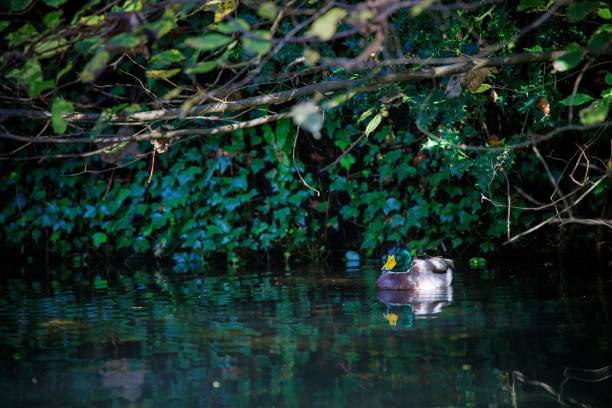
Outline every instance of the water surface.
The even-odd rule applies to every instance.
[[[45,279],[5,278],[0,282],[0,405],[10,407],[153,406],[157,407],[232,406],[428,407],[433,406],[490,407],[612,406],[610,335],[610,282],[595,278],[569,284],[552,271],[501,271],[467,270],[457,274],[452,290],[426,296],[375,292],[376,269],[332,271],[311,270],[271,273],[232,273],[211,277],[209,272],[184,275],[152,271],[112,273],[76,273],[58,270]]]

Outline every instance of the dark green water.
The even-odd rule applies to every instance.
[[[3,278],[0,282],[0,406],[53,407],[110,406],[192,407],[199,406],[427,407],[434,406],[488,407],[612,406],[611,352],[610,283],[597,279],[561,284],[559,276],[545,277],[544,271],[508,271],[501,273],[468,270],[457,274],[452,290],[429,297],[378,293],[373,289],[377,271],[372,268],[359,272],[306,270],[299,273],[234,273],[229,276],[181,275],[159,272],[127,272],[120,274],[74,274],[55,271],[50,279]]]

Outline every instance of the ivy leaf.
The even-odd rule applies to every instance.
[[[556,72],[563,72],[571,69],[577,66],[582,60],[582,53],[579,48],[574,46],[570,48],[570,52],[569,52],[553,62],[553,67]]]
[[[272,36],[270,32],[263,30],[258,30],[250,32],[257,38],[248,37],[243,35],[241,38],[242,46],[246,54],[253,55],[258,55],[267,53],[272,47],[272,43],[270,40]]]
[[[108,241],[108,238],[106,234],[101,232],[97,232],[92,235],[93,245],[97,248]]]
[[[64,117],[64,115],[75,111],[74,107],[72,103],[60,97],[56,97],[53,103],[51,108],[52,118],[52,125],[53,129],[56,134],[64,134],[67,128],[68,124]]]
[[[224,35],[215,33],[212,33],[197,37],[191,37],[186,39],[184,43],[188,46],[192,48],[196,49],[200,51],[208,51],[213,50],[228,44],[232,41],[231,37]]]
[[[310,28],[306,33],[307,36],[316,36],[323,41],[329,41],[336,33],[338,23],[348,15],[347,11],[338,7],[333,8],[313,22]]]
[[[596,124],[602,122],[606,119],[609,112],[610,106],[610,102],[603,100],[596,100],[588,107],[580,111],[579,114],[582,125],[591,125]]]
[[[573,96],[571,96],[571,95],[564,99],[560,101],[560,103],[566,106],[578,106],[590,101],[594,99],[590,95],[579,93],[578,93]]]
[[[83,70],[80,75],[81,82],[90,82],[94,81],[97,77],[106,67],[110,59],[110,55],[106,50],[102,50],[97,52],[94,56],[85,66]]]
[[[593,11],[599,6],[599,2],[592,1],[583,2],[575,3],[571,4],[567,9],[567,13],[568,21],[574,23],[580,21]]]
[[[371,119],[366,127],[365,132],[366,137],[368,137],[380,124],[382,120],[382,114],[378,113]]]

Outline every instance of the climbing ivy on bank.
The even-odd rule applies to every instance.
[[[465,56],[478,60],[478,53],[489,45],[504,44],[496,55],[569,51],[555,60],[518,65],[506,64],[418,81],[389,83],[336,95],[316,94],[311,102],[299,100],[259,106],[242,114],[238,120],[257,119],[270,112],[291,112],[288,118],[227,133],[178,139],[105,144],[96,138],[127,131],[116,118],[168,107],[179,111],[174,118],[141,126],[167,129],[207,129],[222,120],[233,124],[235,112],[189,117],[185,113],[199,102],[195,94],[210,84],[232,79],[229,75],[254,60],[261,63],[248,67],[256,74],[254,82],[231,94],[236,98],[263,95],[292,87],[279,79],[294,76],[296,64],[305,64],[298,85],[344,80],[383,79],[402,70],[396,66],[371,63],[371,69],[352,71],[339,63],[324,67],[324,60],[357,58],[372,38],[370,34],[326,42],[358,21],[374,18],[357,7],[332,8],[304,28],[306,39],[285,44],[276,55],[265,58],[295,26],[287,20],[271,29],[281,5],[273,2],[240,6],[235,2],[119,2],[102,14],[93,12],[102,2],[43,1],[38,4],[27,0],[10,2],[0,20],[0,32],[6,47],[0,57],[5,85],[0,100],[2,131],[10,135],[87,136],[98,153],[89,157],[54,158],[50,156],[84,153],[75,146],[31,145],[3,141],[1,151],[9,160],[0,161],[0,236],[5,250],[27,253],[41,251],[79,260],[84,255],[132,254],[173,258],[178,262],[201,260],[225,253],[230,261],[267,256],[321,259],[334,250],[358,249],[371,256],[389,243],[406,242],[419,253],[486,253],[496,250],[510,235],[537,225],[540,219],[535,211],[508,211],[508,203],[517,208],[539,207],[550,196],[550,179],[559,180],[559,191],[571,191],[578,182],[567,181],[568,168],[580,155],[575,145],[588,146],[596,177],[573,171],[571,175],[599,182],[580,208],[585,217],[598,217],[608,202],[609,141],[596,125],[608,120],[612,78],[598,56],[610,48],[610,7],[600,2],[559,3],[564,25],[546,24],[527,36],[517,37],[523,27],[554,4],[540,1],[521,1],[518,5],[485,3],[480,11],[451,10],[442,21],[439,15],[424,12],[430,2],[396,13],[390,21],[395,37],[388,51],[419,59]],[[550,164],[547,169],[532,151],[531,140],[569,123],[594,127],[561,134],[539,145]],[[14,104],[36,104],[37,111],[21,117],[15,115]],[[91,123],[73,122],[73,112],[95,110]],[[576,229],[571,232],[592,241],[595,231]],[[533,235],[518,243],[527,247],[542,236]],[[49,111],[48,123],[40,122],[41,105]],[[558,237],[545,235],[545,244],[555,245]],[[529,195],[511,186],[529,187]]]

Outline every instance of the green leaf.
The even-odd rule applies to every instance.
[[[341,20],[347,16],[347,11],[338,7],[333,8],[313,22],[309,30],[305,34],[308,36],[316,36],[323,41],[328,41],[336,34],[337,26]]]
[[[69,0],[43,0],[44,3],[49,6],[55,8],[57,8],[67,2]]]
[[[157,69],[164,68],[170,65],[184,60],[184,55],[178,50],[174,49],[170,49],[162,52],[153,56],[150,61],[149,66],[152,68]]]
[[[64,52],[68,48],[67,41],[63,38],[59,38],[54,40],[44,41],[36,44],[34,49],[39,59],[49,58],[53,56],[58,53]]]
[[[374,113],[374,108],[369,108],[361,114],[357,121],[357,125],[358,124],[362,122]]]
[[[605,77],[605,81],[607,83],[605,84],[612,85],[612,73],[607,73]]]
[[[470,92],[475,93],[481,93],[486,91],[487,90],[492,88],[492,85],[488,84],[482,84],[475,90]]]
[[[521,0],[517,9],[519,11],[539,11],[546,10],[547,6],[548,0]]]
[[[539,45],[535,45],[535,46],[528,48],[524,48],[524,51],[531,52],[535,52],[533,53],[539,52],[543,52],[543,48]]]
[[[578,106],[590,101],[594,99],[590,95],[579,93],[578,93],[573,96],[571,96],[571,95],[564,99],[560,101],[560,103],[566,106]]]
[[[106,67],[110,59],[110,54],[104,50],[99,50],[95,55],[85,66],[83,70],[80,75],[81,82],[90,82],[94,81],[97,77]]]
[[[591,125],[599,123],[605,121],[608,115],[610,107],[610,102],[603,100],[596,100],[587,108],[583,109],[579,112],[580,120],[583,125]]]
[[[368,137],[380,124],[382,120],[382,114],[378,113],[371,119],[366,127],[365,132],[366,137]]]
[[[571,69],[577,66],[582,60],[582,52],[575,47],[571,47],[576,50],[574,52],[570,47],[571,52],[569,52],[553,62],[553,66],[556,72],[563,72]]]
[[[216,49],[225,45],[231,42],[232,38],[228,36],[220,34],[215,33],[211,33],[197,37],[191,37],[186,39],[184,43],[188,46],[192,48],[196,49],[200,51],[208,51]]]
[[[30,24],[25,24],[18,30],[7,34],[6,38],[8,39],[8,43],[10,47],[13,47],[29,41],[36,37],[38,34],[38,32],[34,26]]]
[[[49,28],[53,28],[60,24],[62,19],[63,11],[61,10],[56,10],[58,11],[51,12],[46,15],[43,20],[45,24],[45,26]]]
[[[24,65],[15,75],[22,84],[27,85],[30,96],[38,96],[43,92],[54,87],[56,82],[52,80],[44,80],[42,69],[37,59],[33,58],[24,63]]]
[[[215,29],[220,32],[224,34],[232,34],[236,32],[245,32],[250,30],[250,26],[243,18],[237,18],[218,24]]]
[[[143,36],[137,35],[130,33],[122,33],[112,37],[107,43],[109,47],[116,47],[125,49],[129,49],[134,48],[138,46],[143,42],[144,38]]]
[[[10,11],[13,12],[19,12],[24,10],[29,7],[33,0],[11,0],[10,3]]]
[[[106,234],[101,232],[97,232],[92,235],[93,245],[97,248],[108,241],[108,238]]]
[[[211,61],[207,61],[199,63],[193,66],[186,69],[185,72],[188,74],[203,74],[211,71],[216,68],[219,64],[219,60],[215,60]]]
[[[590,1],[584,2],[579,2],[571,4],[567,9],[566,13],[569,21],[573,23],[580,21],[593,11],[599,6],[600,2]]]
[[[269,20],[272,21],[275,19],[278,13],[278,8],[276,4],[272,1],[268,1],[261,4],[260,4],[257,10],[257,14],[261,17]]]
[[[93,15],[89,16],[81,16],[78,22],[81,24],[87,25],[89,26],[93,26],[101,24],[105,21],[105,16],[101,15]]]
[[[10,23],[9,21],[3,20],[4,21],[0,21],[0,32],[4,31],[8,26],[9,28]]]
[[[588,45],[589,48],[598,49],[602,49],[608,47],[612,41],[612,28],[603,28],[597,31],[593,34],[589,40]],[[601,27],[609,26],[609,24],[606,24]]]
[[[73,104],[66,100],[60,97],[56,97],[53,103],[51,108],[52,118],[52,125],[53,129],[56,134],[64,134],[67,128],[68,124],[63,115],[74,112],[74,108]]]
[[[608,20],[612,19],[612,14],[609,8],[599,8],[597,12],[598,16],[604,19]]]
[[[149,70],[145,72],[146,77],[150,78],[165,79],[171,78],[181,72],[181,68],[174,68],[176,69],[164,70]]]
[[[257,30],[250,33],[258,38],[249,37],[244,35],[241,37],[242,47],[246,54],[253,55],[260,55],[269,52],[272,46],[272,42],[270,40],[272,37],[270,32],[263,30]]]

